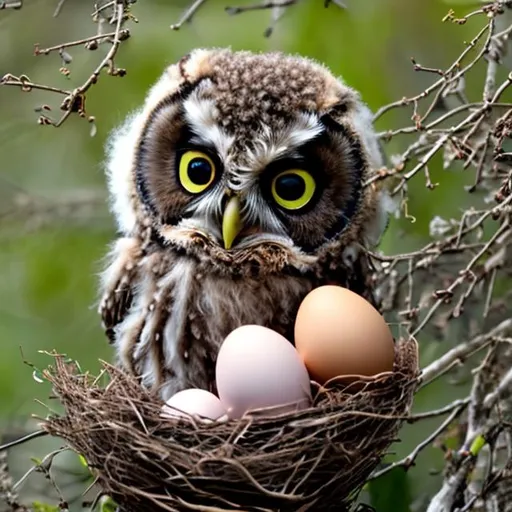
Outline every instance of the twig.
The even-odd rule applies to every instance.
[[[0,452],[0,507],[2,504],[8,506],[10,511],[15,512],[28,512],[28,508],[19,503],[19,496],[13,488],[13,482],[9,472],[8,460],[6,452]],[[5,507],[1,507],[3,511]]]
[[[13,485],[13,490],[17,489],[26,481],[29,476],[35,472],[40,471],[46,464],[50,464],[56,456],[68,450],[68,448],[60,448],[47,454],[42,460],[39,464],[36,464],[28,469],[24,475],[16,482]]]
[[[4,444],[0,446],[0,452],[7,450],[15,446],[17,446],[34,439],[48,435],[47,431],[39,430],[26,435],[22,437]]]
[[[467,455],[457,471],[443,483],[441,490],[434,496],[429,505],[427,512],[452,512],[455,498],[461,487],[466,479],[474,464],[474,457],[471,455]]]
[[[250,11],[257,10],[262,10],[276,8],[280,8],[290,6],[296,4],[299,0],[278,0],[276,1],[265,1],[259,4],[254,4],[246,6],[226,7],[225,9],[229,14],[234,15]]]
[[[395,194],[402,189],[406,181],[410,180],[413,176],[423,169],[438,151],[442,148],[452,135],[463,127],[468,125],[475,119],[481,117],[487,106],[485,105],[479,109],[474,111],[456,126],[450,128],[443,134],[426,154],[422,157],[420,161],[413,169],[402,175],[402,179],[392,193]]]
[[[423,99],[427,97],[433,92],[447,83],[451,83],[459,79],[480,60],[486,50],[486,46],[491,42],[489,37],[482,52],[479,53],[472,62],[460,70],[455,75],[451,76],[453,71],[460,67],[460,64],[467,54],[471,52],[483,35],[489,31],[490,26],[486,24],[480,31],[448,69],[444,71],[443,76],[437,81],[419,94],[410,98],[405,98],[380,108],[373,116],[374,122],[386,113],[395,108],[406,106]]]
[[[58,17],[66,1],[67,0],[59,0],[53,15],[54,17]]]
[[[512,319],[506,319],[487,333],[476,337],[468,342],[460,344],[421,371],[420,380],[422,387],[430,383],[451,369],[454,365],[470,356],[472,354],[484,348],[492,342],[494,337],[501,335],[512,329]]]
[[[18,77],[11,74],[6,74],[0,80],[0,85],[20,87],[22,91],[29,92],[34,89],[57,93],[65,96],[60,107],[65,113],[56,121],[44,114],[40,115],[39,124],[60,127],[69,117],[73,113],[78,113],[81,117],[85,117],[85,104],[86,94],[92,85],[96,84],[102,70],[107,67],[107,73],[113,76],[124,76],[126,72],[124,69],[117,69],[114,65],[114,58],[122,41],[126,40],[130,34],[127,29],[122,30],[122,25],[125,20],[125,2],[120,0],[115,3],[115,14],[113,18],[116,23],[115,31],[108,34],[100,34],[87,38],[42,49],[35,45],[35,55],[46,55],[54,51],[62,52],[64,48],[71,47],[98,41],[111,40],[112,46],[100,63],[85,82],[80,86],[71,91],[32,82],[25,74]],[[89,122],[94,122],[94,117],[88,117]]]
[[[7,9],[13,9],[18,10],[22,8],[23,4],[23,0],[7,0],[5,1],[0,1],[0,10]]]
[[[104,11],[115,6],[117,0],[113,0],[111,1],[101,5],[96,5],[96,8],[91,15],[94,18]]]
[[[512,387],[512,369],[509,369],[505,376],[501,380],[499,384],[494,391],[488,394],[485,398],[483,404],[484,408],[490,409],[496,404],[498,400],[511,393]]]
[[[193,17],[201,7],[205,4],[207,0],[195,0],[191,5],[185,12],[178,22],[169,26],[173,30],[179,30],[184,23],[191,21]]]
[[[407,423],[414,423],[421,420],[435,417],[446,414],[460,407],[466,407],[470,401],[470,397],[467,397],[463,399],[458,399],[447,405],[438,409],[412,415],[407,419]]]
[[[454,408],[451,413],[441,424],[437,429],[430,434],[420,443],[416,447],[410,454],[401,460],[390,464],[384,468],[375,472],[370,476],[370,480],[378,478],[398,467],[402,467],[407,471],[410,467],[414,465],[416,459],[420,452],[428,446],[449,427],[452,422],[460,415],[467,406],[468,402],[467,401],[463,401]]]
[[[72,112],[77,111],[84,114],[84,105],[85,99],[84,95],[92,85],[96,83],[103,68],[108,67],[109,74],[114,75],[120,74],[114,70],[113,59],[117,52],[121,41],[120,36],[124,13],[124,3],[118,3],[116,7],[117,14],[116,15],[117,22],[113,40],[112,46],[107,54],[83,85],[74,90],[68,97],[64,99],[62,106],[65,112],[61,119],[55,123],[50,123],[57,128],[67,119]]]
[[[20,87],[22,91],[29,92],[34,89],[66,95],[68,94],[68,91],[62,89],[41,84],[34,83],[25,75],[20,75],[20,77],[15,76],[10,74],[5,74],[0,80],[0,85]]]
[[[60,44],[54,46],[41,49],[36,44],[34,51],[35,55],[47,55],[52,52],[59,51],[66,48],[83,45],[89,42],[104,40],[108,40],[110,38],[116,38],[116,31],[108,33],[92,36],[78,40]],[[124,29],[119,31],[119,38],[121,42],[129,37],[130,33],[128,29]]]

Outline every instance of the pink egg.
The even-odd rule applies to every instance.
[[[199,389],[187,389],[177,393],[170,398],[162,408],[161,416],[167,418],[188,417],[198,415],[201,419],[212,420],[217,420],[228,413],[217,396],[205,390]]]
[[[277,407],[272,411],[267,414],[279,414],[286,411],[307,408],[311,403],[310,380],[306,368],[299,355],[291,343],[277,332],[258,325],[246,325],[236,329],[228,335],[221,346],[216,363],[216,383],[219,397],[231,418],[238,418],[251,409]]]

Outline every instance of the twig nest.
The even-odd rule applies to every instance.
[[[103,365],[111,381],[104,387],[89,375],[80,375],[76,366],[59,355],[55,355],[55,365],[44,372],[65,409],[65,415],[50,417],[42,421],[42,427],[52,435],[65,439],[73,449],[84,456],[102,488],[127,512],[233,510],[256,511],[346,511],[368,477],[397,435],[399,429],[409,410],[417,384],[418,363],[416,342],[412,339],[397,341],[394,371],[357,379],[335,379],[313,391],[313,405],[305,409],[284,412],[278,415],[251,414],[235,420],[212,422],[197,421],[194,417],[161,418],[162,401],[142,387],[137,380],[108,364]]]

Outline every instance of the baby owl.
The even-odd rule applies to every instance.
[[[129,117],[110,139],[107,162],[111,202],[120,234],[109,255],[109,264],[102,277],[100,310],[105,330],[115,347],[119,364],[166,399],[183,388],[194,387],[213,390],[215,360],[221,342],[232,330],[243,324],[259,324],[272,328],[293,341],[294,318],[301,301],[310,290],[323,284],[339,284],[373,300],[370,260],[364,249],[375,245],[386,224],[385,200],[375,187],[363,185],[369,174],[383,164],[377,138],[371,124],[371,114],[356,92],[334,77],[325,67],[308,59],[276,53],[256,54],[219,49],[197,49],[169,67],[150,91],[142,108]]]

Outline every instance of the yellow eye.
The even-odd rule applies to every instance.
[[[272,195],[277,204],[286,209],[291,210],[297,210],[302,208],[310,202],[314,195],[316,184],[314,179],[308,171],[297,169],[292,169],[280,173],[273,179],[271,189]]]
[[[193,194],[197,194],[202,192],[208,188],[214,180],[215,176],[215,166],[211,158],[201,151],[190,150],[184,153],[181,157],[179,163],[179,180],[182,186],[189,192]]]

